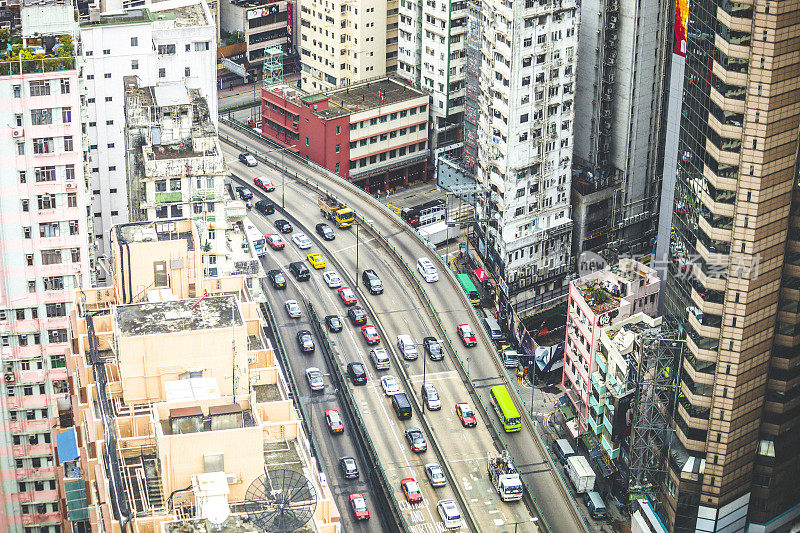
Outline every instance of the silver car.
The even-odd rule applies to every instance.
[[[299,303],[295,300],[287,300],[285,303],[285,307],[289,317],[294,318],[301,318],[301,309]]]
[[[325,386],[322,372],[318,368],[314,367],[310,367],[305,370],[307,380],[312,391],[320,391],[324,390]]]

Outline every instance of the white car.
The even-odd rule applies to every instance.
[[[285,307],[289,316],[292,318],[301,318],[301,309],[299,303],[295,300],[287,300],[285,303]]]
[[[438,272],[432,261],[427,257],[420,257],[417,262],[417,269],[419,273],[423,276],[427,283],[432,283],[438,281]]]
[[[400,388],[397,380],[395,376],[389,375],[385,375],[381,377],[381,386],[386,396],[391,396],[400,392]]]
[[[409,360],[416,360],[418,357],[418,352],[415,344],[413,339],[410,335],[404,334],[397,336],[397,345],[401,352],[404,359]]]
[[[306,234],[302,233],[297,233],[293,235],[292,240],[299,249],[307,249],[312,246],[312,242]]]
[[[450,499],[440,500],[437,505],[437,509],[446,529],[457,529],[462,527],[462,520],[460,512],[454,501]]]
[[[323,278],[330,289],[331,288],[337,288],[341,287],[342,281],[340,277],[337,272],[330,270],[323,273]]]
[[[323,375],[319,368],[314,367],[310,367],[305,370],[307,380],[312,391],[319,391],[324,390],[325,386],[324,384]]]

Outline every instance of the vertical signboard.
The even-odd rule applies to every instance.
[[[286,28],[288,40],[288,50],[293,46],[293,6],[292,2],[287,2],[286,20],[287,24]]]
[[[676,0],[676,7],[674,25],[674,34],[675,40],[673,49],[673,53],[682,57],[686,57],[686,47],[688,20],[689,0]]]

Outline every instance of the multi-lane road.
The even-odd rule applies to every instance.
[[[496,417],[490,416],[481,419],[478,428],[462,429],[452,409],[456,401],[475,402],[464,382],[464,370],[455,360],[451,352],[443,362],[424,361],[402,362],[394,348],[396,335],[409,334],[419,343],[424,336],[438,336],[435,320],[400,270],[397,258],[369,233],[362,230],[358,261],[360,269],[374,268],[383,279],[385,294],[367,297],[361,289],[357,296],[366,306],[369,318],[382,333],[382,344],[392,353],[392,369],[387,372],[397,376],[419,404],[419,388],[424,376],[436,385],[443,402],[441,412],[425,413],[425,424],[416,410],[410,423],[397,421],[378,384],[379,375],[366,360],[368,351],[358,331],[347,325],[344,332],[331,335],[341,361],[364,361],[370,373],[369,385],[357,389],[358,409],[366,421],[374,426],[368,429],[380,449],[381,463],[402,501],[398,482],[410,472],[423,486],[426,504],[403,511],[407,522],[421,531],[439,529],[441,524],[435,514],[435,499],[451,496],[448,489],[432,489],[425,482],[422,465],[431,460],[447,464],[460,500],[466,504],[478,530],[531,531],[531,514],[523,503],[504,504],[494,493],[485,472],[486,454],[496,449],[497,435],[501,435],[505,445],[518,461],[517,465],[553,532],[583,531],[583,524],[570,510],[571,506],[550,469],[550,463],[536,444],[530,426],[515,434],[503,434]],[[379,215],[371,199],[356,195],[347,195],[348,202],[384,235],[408,264],[413,265],[417,258],[432,253],[415,239],[408,238],[407,227],[398,220]],[[468,321],[477,332],[481,329],[468,305],[448,278],[426,288],[427,297],[438,313],[447,336],[456,340],[455,325]],[[490,342],[479,333],[479,346],[469,349],[454,343],[462,359],[469,358],[470,377],[478,398],[488,405],[488,387],[503,382]],[[321,252],[352,283],[356,267],[355,236],[352,230],[337,231],[337,239],[321,247],[319,241],[312,250]],[[317,195],[288,179],[284,193],[288,211],[310,231],[321,220],[316,203]],[[333,292],[322,284],[319,273],[314,273],[303,295],[322,310],[321,315],[332,313],[344,315],[344,308]],[[413,456],[403,439],[402,430],[412,425],[423,429],[429,442],[435,440],[443,457],[435,457],[432,449],[421,456]],[[243,167],[236,161],[237,149],[224,145],[232,172],[250,181],[254,175],[267,174],[277,178],[277,173],[261,165],[254,169]],[[288,265],[290,253],[293,260],[306,259],[290,242],[285,251],[267,255],[272,267]],[[312,173],[307,167],[287,158],[286,166],[302,175]],[[254,144],[253,139],[223,127],[223,131],[245,144]],[[270,195],[280,204],[280,179],[275,179],[278,190]],[[262,219],[260,228],[271,233],[270,222]],[[283,304],[270,294],[275,308]],[[289,344],[295,340],[288,334]]]

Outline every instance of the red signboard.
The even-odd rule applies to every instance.
[[[684,57],[686,56],[686,47],[688,22],[689,0],[677,0],[676,3],[674,26],[675,41],[673,49],[673,53]]]

